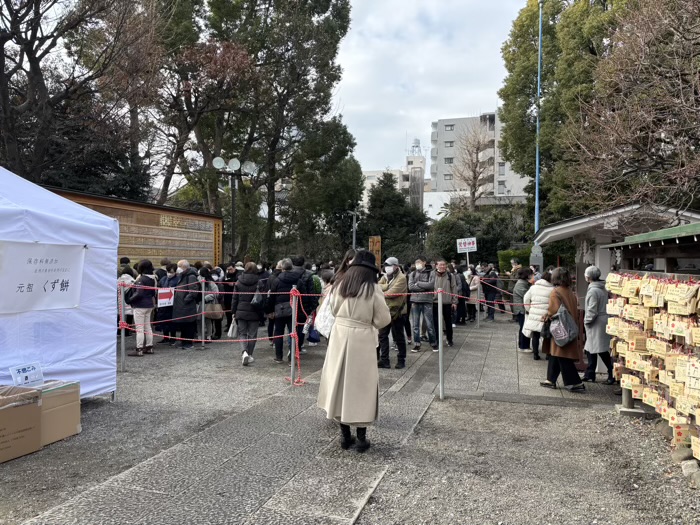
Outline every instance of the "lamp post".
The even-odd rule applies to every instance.
[[[542,40],[543,24],[543,10],[544,0],[539,0],[539,22],[538,67],[537,92],[537,100],[536,115],[537,119],[536,126],[536,166],[535,189],[535,233],[539,232],[540,222],[540,172],[541,168],[540,155],[540,127],[541,97],[542,91],[541,87],[543,44]]]
[[[251,175],[255,172],[256,168],[255,164],[249,161],[244,162],[241,169],[241,163],[236,157],[227,162],[221,157],[217,157],[212,160],[213,167],[225,174],[230,174],[231,180],[231,232],[231,257],[235,259],[236,255],[235,231],[236,201],[236,195],[238,188],[238,179],[237,175],[242,175],[241,171],[247,175]]]
[[[352,211],[348,211],[348,213],[352,215],[353,219],[353,224],[352,228],[353,234],[352,249],[356,251],[356,242],[357,220],[357,212]]]
[[[538,51],[537,105],[536,110],[536,163],[535,186],[535,214],[534,227],[536,235],[540,228],[540,177],[541,165],[540,142],[541,119],[542,75],[543,39],[543,12],[544,0],[538,0],[539,8],[539,28]],[[532,248],[530,256],[530,264],[542,268],[544,260],[542,248],[535,242]]]

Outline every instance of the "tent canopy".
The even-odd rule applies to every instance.
[[[116,391],[116,348],[117,294],[116,281],[119,226],[117,221],[52,193],[0,167],[0,241],[72,245],[83,245],[87,247],[83,271],[79,306],[75,308],[33,311],[0,315],[0,384],[12,384],[9,366],[40,362],[46,379],[77,380],[81,382],[81,396],[86,397]],[[12,264],[12,261],[0,261],[0,265]]]

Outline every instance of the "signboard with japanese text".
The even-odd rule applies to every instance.
[[[0,314],[8,314],[32,311],[74,308],[79,307],[86,247],[81,245],[67,245],[0,241],[0,269],[3,277],[0,286]]]
[[[381,266],[383,261],[382,260],[381,236],[369,236],[369,251],[375,255],[377,265]]]
[[[173,306],[174,300],[174,295],[175,293],[174,288],[159,288],[158,291],[158,305],[157,303],[158,308],[164,307]]]
[[[27,364],[14,366],[9,369],[15,386],[21,386],[26,387],[44,384],[44,379],[42,369],[40,363],[31,363]]]
[[[457,253],[469,253],[477,251],[477,243],[476,238],[469,238],[457,239]]]

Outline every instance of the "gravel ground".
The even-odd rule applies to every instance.
[[[680,466],[671,463],[669,443],[653,430],[653,423],[622,418],[609,408],[573,408],[474,401],[450,400],[433,404],[381,482],[358,519],[357,524],[469,524],[518,525],[537,524],[635,525],[700,524],[698,493],[690,488],[681,474]]]

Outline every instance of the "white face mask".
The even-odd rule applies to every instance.
[[[394,272],[394,267],[392,266],[388,266],[384,268],[387,275],[392,275]]]
[[[177,274],[179,274],[183,273],[184,270],[182,269],[184,268],[178,267],[177,272]]]
[[[416,270],[421,271],[426,267],[422,264],[416,264]]]
[[[212,277],[211,275],[212,281],[218,281],[219,278],[217,274],[213,274]]]
[[[169,278],[171,278],[175,276],[177,274],[173,273],[169,273],[167,274]]]
[[[317,269],[317,268],[314,264],[311,268],[311,271],[315,272]]]
[[[260,272],[263,268],[262,265],[257,265],[258,272],[259,270]]]

